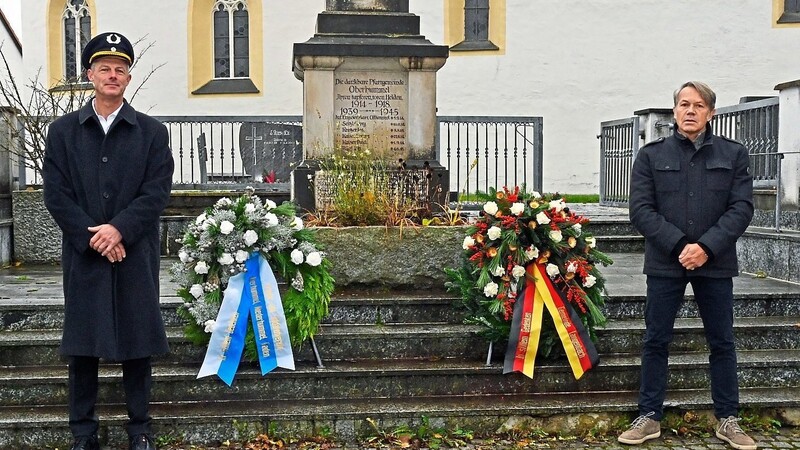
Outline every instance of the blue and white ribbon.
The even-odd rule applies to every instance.
[[[276,279],[267,260],[259,254],[254,254],[245,263],[246,271],[230,278],[212,333],[204,361],[196,378],[217,374],[228,386],[232,383],[239,365],[244,345],[248,317],[252,318],[255,340],[262,376],[278,367],[294,370],[294,362],[288,330]]]

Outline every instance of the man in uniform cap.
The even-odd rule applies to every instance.
[[[166,128],[158,121],[133,109],[122,97],[131,79],[130,68],[134,60],[133,46],[121,33],[100,33],[86,44],[81,60],[96,94],[85,106],[54,121],[49,128],[43,167],[45,205],[63,232],[62,252],[65,304],[64,330],[60,350],[69,362],[69,426],[74,437],[73,450],[98,450],[99,422],[95,412],[98,389],[98,365],[100,359],[121,363],[126,404],[129,420],[126,426],[131,450],[155,450],[150,424],[151,356],[169,352],[159,305],[160,216],[169,199],[174,165]]]

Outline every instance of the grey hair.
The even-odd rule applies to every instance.
[[[709,108],[709,109],[714,110],[716,101],[716,93],[706,84],[699,81],[687,81],[681,85],[678,89],[674,91],[673,97],[674,101],[674,106],[677,106],[679,93],[686,87],[690,87],[695,89]]]

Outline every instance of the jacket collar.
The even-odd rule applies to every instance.
[[[119,112],[115,121],[124,120],[133,125],[137,124],[135,110],[128,104],[127,100],[123,100],[123,105]],[[97,121],[95,111],[92,105],[93,97],[79,110],[79,122],[82,126],[88,120],[93,118]]]
[[[700,147],[711,144],[713,142],[714,136],[712,128],[710,122],[706,124],[705,129],[703,133],[703,141]],[[681,134],[678,130],[677,124],[673,124],[673,136],[681,142],[685,141],[690,144],[693,144],[687,137]]]

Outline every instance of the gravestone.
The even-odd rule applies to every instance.
[[[294,44],[294,75],[303,82],[304,98],[303,131],[303,148],[304,160],[292,175],[292,199],[302,207],[311,211],[318,205],[316,188],[326,183],[315,183],[320,161],[332,154],[335,149],[345,153],[369,150],[370,154],[405,172],[402,179],[421,179],[420,185],[413,188],[428,203],[446,204],[444,197],[449,190],[449,179],[437,156],[436,73],[443,65],[450,51],[447,46],[433,44],[420,34],[420,17],[409,12],[408,0],[326,0],[326,8],[317,18],[317,33],[306,42]]]
[[[289,182],[291,171],[299,165],[303,158],[302,145],[302,126],[293,124],[257,122],[244,122],[240,128],[239,137],[240,155],[242,159],[244,172],[250,176],[251,180],[260,182],[265,181],[264,177],[272,172],[275,177],[268,182]]]

